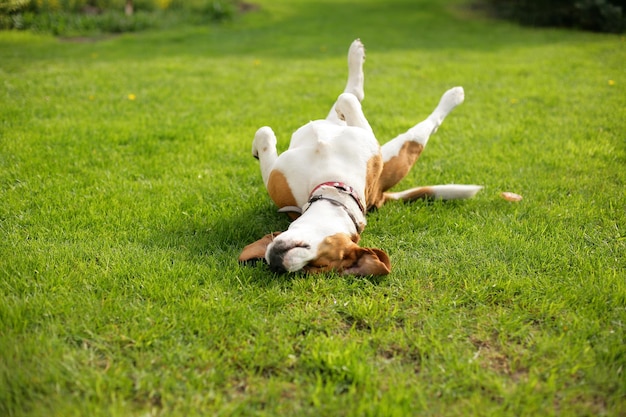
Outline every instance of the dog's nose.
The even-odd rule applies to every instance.
[[[287,271],[283,266],[282,264],[278,264],[272,261],[273,262],[269,263],[269,269],[274,273],[281,274],[287,272]]]
[[[282,273],[287,272],[283,264],[284,257],[286,253],[292,246],[282,241],[275,241],[270,250],[268,254],[268,260],[269,266],[271,271],[277,273]]]
[[[285,255],[291,250],[297,248],[310,248],[310,245],[306,244],[295,244],[288,242],[276,240],[270,249],[268,255],[268,260],[269,266],[271,271],[277,273],[281,273],[288,272],[284,265]]]

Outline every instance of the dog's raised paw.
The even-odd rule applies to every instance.
[[[257,130],[253,141],[252,148],[252,156],[259,159],[260,153],[264,153],[276,148],[277,141],[274,133],[272,129],[268,126],[264,126]]]
[[[365,48],[360,39],[356,39],[350,46],[348,54],[348,61],[349,75],[347,87],[345,91],[354,94],[361,102],[364,98],[364,81],[363,64],[365,60]]]
[[[338,98],[336,102],[335,110],[340,120],[347,121],[346,116],[349,115],[354,115],[355,109],[360,107],[358,99],[355,95],[348,93],[342,93]],[[354,119],[354,117],[351,118]]]
[[[349,49],[348,55],[348,59],[349,65],[353,64],[360,65],[364,62],[365,58],[365,48],[363,44],[360,39],[355,39],[352,43]]]
[[[464,99],[464,91],[463,87],[455,87],[450,89],[444,93],[441,99],[440,104],[441,106],[445,107],[447,111],[451,111],[455,107],[463,103]]]

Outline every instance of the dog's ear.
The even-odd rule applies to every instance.
[[[243,250],[238,259],[239,262],[253,262],[264,259],[266,251],[268,246],[281,232],[276,232],[266,235],[262,238],[246,246]]]
[[[389,257],[383,250],[372,248],[358,248],[356,263],[344,269],[342,273],[347,275],[368,276],[377,276],[390,274],[391,266]]]

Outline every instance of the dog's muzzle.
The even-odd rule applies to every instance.
[[[289,269],[285,264],[285,258],[289,251],[299,248],[306,249],[310,249],[310,245],[306,244],[294,244],[287,242],[282,241],[278,240],[280,241],[275,241],[273,245],[271,246],[267,255],[267,260],[271,271],[277,273],[283,273],[288,271]]]

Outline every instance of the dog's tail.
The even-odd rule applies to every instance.
[[[466,185],[451,184],[447,185],[439,185],[418,187],[398,192],[385,192],[384,195],[385,201],[395,200],[410,201],[419,199],[434,200],[442,199],[443,200],[466,199],[474,197],[483,187],[478,185]]]

